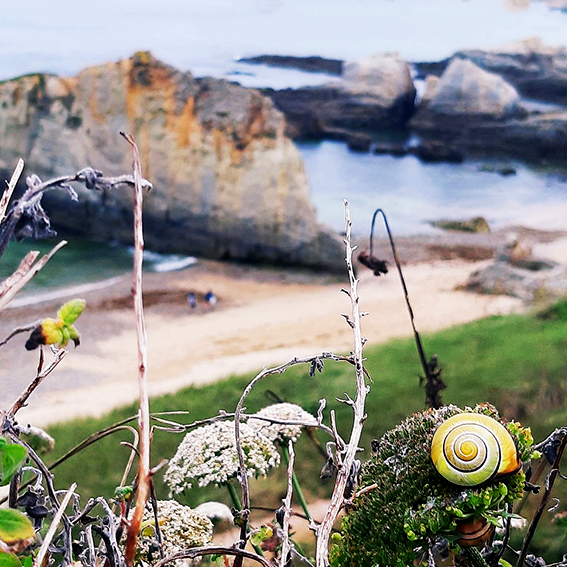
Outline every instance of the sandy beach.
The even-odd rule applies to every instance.
[[[166,274],[148,274],[145,279],[146,324],[148,331],[148,376],[151,396],[172,392],[189,385],[204,384],[230,375],[255,371],[266,365],[278,365],[292,358],[327,351],[346,353],[352,349],[352,334],[341,313],[349,313],[350,299],[339,290],[347,284],[345,279],[288,271],[224,265],[216,262],[204,261],[184,271]],[[94,289],[83,294],[89,305],[77,324],[82,336],[82,344],[76,349],[72,348],[59,366],[34,393],[28,406],[19,413],[20,421],[42,426],[79,416],[96,416],[137,399],[137,358],[134,315],[130,305],[130,278],[126,276],[103,289]],[[438,261],[412,263],[404,269],[419,331],[426,332],[496,314],[505,314],[523,309],[521,301],[512,297],[482,295],[456,290],[472,272],[488,262]],[[359,271],[361,308],[370,314],[362,320],[363,332],[370,344],[412,334],[397,273],[391,269],[388,275],[376,278],[367,270]],[[0,349],[0,365],[5,375],[1,403],[6,408],[35,375],[39,352],[24,350],[26,335],[22,333]],[[53,316],[64,297],[45,302],[6,310],[0,319],[0,334],[3,338],[15,327],[45,316]],[[201,299],[210,288],[219,298],[217,306],[209,307]],[[188,307],[186,297],[190,290],[196,291],[198,303],[195,309]]]

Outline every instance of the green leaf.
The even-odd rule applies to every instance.
[[[17,444],[0,444],[1,463],[0,480],[0,486],[7,486],[14,475],[19,469],[21,465],[27,457],[27,449]]]
[[[87,302],[83,299],[76,298],[64,304],[58,311],[57,316],[66,326],[72,325],[82,313]]]
[[[20,561],[16,555],[12,553],[8,553],[0,552],[0,567],[23,567]]]
[[[63,339],[63,335],[61,330],[61,326],[59,322],[51,318],[47,318],[42,321],[40,328],[41,328],[41,334],[44,340],[43,344],[57,344],[61,343]]]
[[[270,526],[262,526],[260,529],[252,534],[250,540],[253,545],[259,545],[266,540],[272,537],[273,531]]]
[[[32,567],[33,563],[33,559],[32,555],[29,555],[24,558],[22,562],[23,567]]]
[[[13,509],[0,509],[0,539],[8,544],[13,544],[17,542],[34,538],[35,533],[31,521],[22,513]]]
[[[64,326],[61,328],[62,336],[62,340],[59,344],[58,346],[62,348],[66,346],[68,343],[70,339],[70,333],[68,327]]]
[[[75,343],[75,347],[79,346],[80,342],[80,335],[78,331],[74,326],[75,325],[71,325],[68,327],[69,335],[70,339]]]

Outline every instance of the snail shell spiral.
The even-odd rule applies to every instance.
[[[453,416],[441,424],[434,435],[431,447],[431,456],[434,464],[440,474],[451,483],[463,486],[473,486],[481,484],[496,476],[511,474],[519,470],[521,464],[516,446],[512,437],[504,427],[494,419],[486,415],[474,413],[462,413]]]

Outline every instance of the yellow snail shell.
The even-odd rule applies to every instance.
[[[473,486],[481,484],[496,476],[501,476],[514,473],[521,467],[517,449],[513,439],[504,426],[492,418],[482,414],[472,413],[462,413],[453,416],[441,424],[434,434],[431,449],[431,456],[434,464],[440,474],[451,483],[464,486]]]

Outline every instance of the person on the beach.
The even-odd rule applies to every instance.
[[[194,309],[196,306],[196,297],[194,292],[192,290],[188,295],[188,304],[190,308]]]
[[[216,305],[217,301],[217,298],[211,290],[209,290],[205,296],[205,300],[208,304],[212,306]]]

